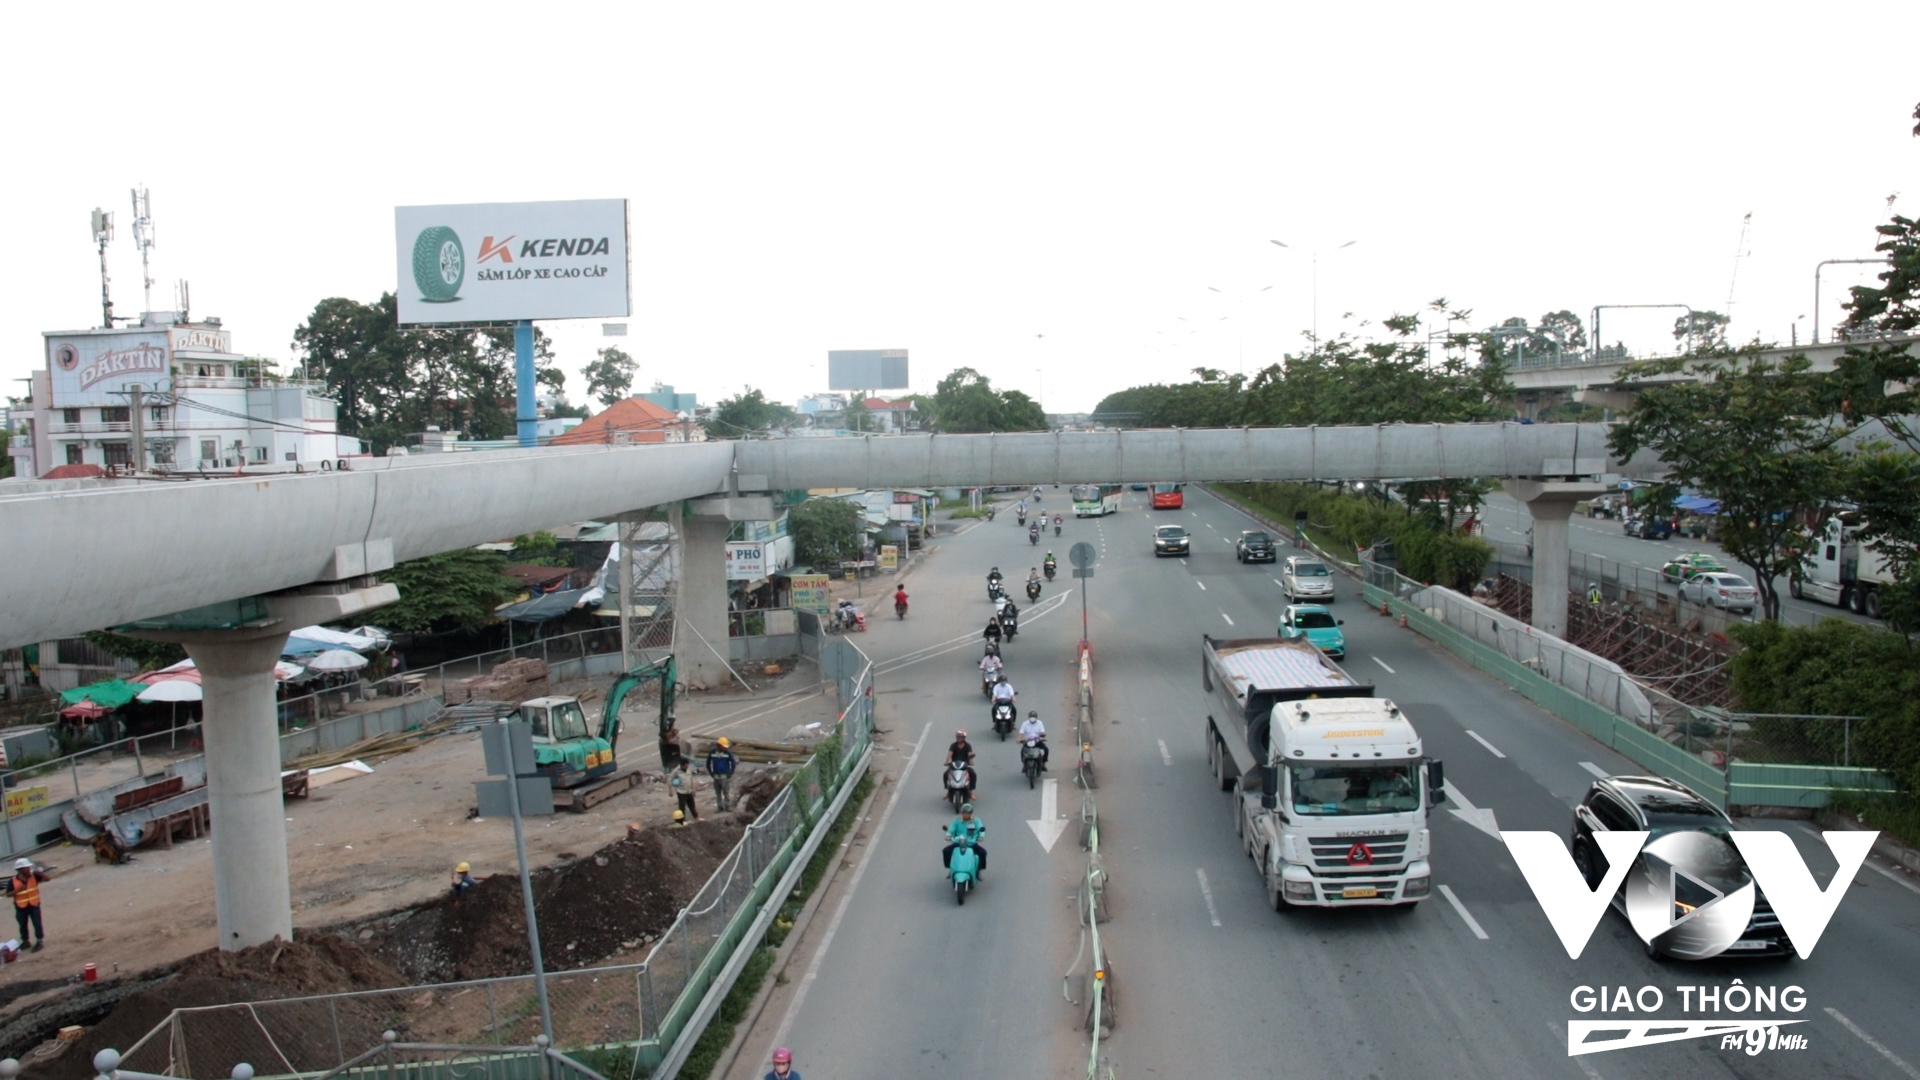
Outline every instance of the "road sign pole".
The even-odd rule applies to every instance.
[[[1069,551],[1068,558],[1074,568],[1073,576],[1081,580],[1082,588],[1082,642],[1090,642],[1086,588],[1086,580],[1094,575],[1093,565],[1097,557],[1097,550],[1089,543],[1083,541],[1074,543]]]

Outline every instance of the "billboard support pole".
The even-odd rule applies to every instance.
[[[532,320],[522,319],[514,323],[515,370],[517,405],[517,428],[518,442],[521,447],[535,447],[537,426],[535,399],[536,385],[533,326]]]

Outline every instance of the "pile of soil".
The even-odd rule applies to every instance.
[[[649,829],[563,866],[536,871],[532,878],[545,967],[553,972],[597,965],[619,953],[638,949],[663,933],[740,838],[746,822],[732,817],[696,822],[685,828]],[[504,873],[485,878],[458,903],[450,899],[413,910],[403,917],[361,933],[375,956],[414,983],[441,982],[525,974],[532,969],[520,885],[516,874]]]
[[[732,790],[733,812],[742,816],[744,821],[750,822],[769,805],[777,794],[786,785],[786,778],[779,770],[763,769],[736,779]]]
[[[404,986],[403,976],[350,942],[326,934],[302,934],[296,942],[272,942],[234,953],[209,950],[186,959],[171,978],[122,997],[105,1019],[85,1032],[79,1040],[35,1072],[52,1080],[89,1080],[92,1056],[105,1047],[125,1052],[176,1009]],[[278,1063],[284,1053],[297,1068],[328,1067],[336,1062],[332,1031],[324,1014],[312,1017],[295,1016],[293,1006],[277,1010],[263,1010],[262,1019],[274,1038],[271,1046],[251,1019],[229,1013],[201,1014],[190,1021],[190,1044],[224,1060],[213,1072],[221,1075],[237,1061]],[[378,1041],[383,1018],[377,1015],[357,1016],[348,1010],[342,1014],[342,1024],[366,1046]],[[126,1067],[155,1071],[166,1059],[140,1056]],[[195,1075],[207,1074],[207,1062],[192,1061]]]

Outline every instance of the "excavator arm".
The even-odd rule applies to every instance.
[[[670,655],[660,661],[643,665],[619,677],[609,689],[603,714],[600,736],[612,747],[617,745],[620,723],[620,710],[627,695],[636,688],[655,680],[661,682],[659,732],[663,738],[672,727],[677,670],[674,658]]]

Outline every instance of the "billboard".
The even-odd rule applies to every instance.
[[[528,319],[624,317],[630,314],[627,200],[606,200],[401,207],[395,208],[398,312],[401,324],[461,324]]]
[[[829,390],[879,390],[908,388],[908,349],[886,349],[882,350],[829,350]]]
[[[768,547],[760,541],[730,541],[725,544],[726,566],[726,578],[730,581],[752,581],[768,575]]]
[[[58,407],[127,405],[130,399],[125,392],[133,383],[149,389],[169,380],[168,336],[165,329],[148,329],[123,333],[50,334],[46,336],[53,404]]]

